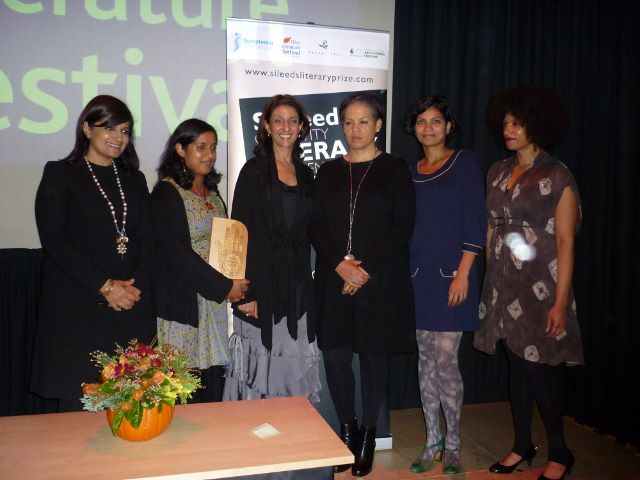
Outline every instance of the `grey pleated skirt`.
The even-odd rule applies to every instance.
[[[223,401],[242,400],[296,396],[304,396],[314,402],[319,401],[319,394],[321,387],[318,368],[319,352],[316,341],[308,343],[306,313],[298,321],[298,337],[295,341],[290,336],[285,318],[273,326],[272,348],[270,352],[262,345],[260,329],[237,318],[233,317],[233,333],[230,340],[231,352],[231,362],[227,367]]]

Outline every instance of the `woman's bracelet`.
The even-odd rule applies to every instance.
[[[98,291],[101,296],[105,298],[112,292],[115,286],[114,280],[109,278],[104,286]]]

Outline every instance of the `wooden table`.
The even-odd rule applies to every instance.
[[[0,478],[16,480],[46,479],[127,479],[136,478],[208,479],[331,466],[353,462],[353,456],[306,398],[300,397],[177,406],[170,428],[160,436],[145,442],[128,442],[113,436],[108,426],[105,413],[83,412],[5,417],[0,417]],[[258,438],[250,430],[264,423],[269,423],[279,431],[279,435],[265,439]]]

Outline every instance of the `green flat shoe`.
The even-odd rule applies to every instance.
[[[462,472],[461,452],[459,448],[451,450],[445,448],[444,452],[443,461],[443,473],[447,475],[451,475],[458,474]]]
[[[420,473],[431,470],[434,466],[434,462],[442,460],[442,453],[444,445],[444,438],[441,438],[439,441],[431,445],[425,444],[419,456],[410,466],[410,471],[414,473]]]

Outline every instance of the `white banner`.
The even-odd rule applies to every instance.
[[[309,134],[302,144],[304,151],[304,160],[315,172],[320,164],[347,152],[338,115],[339,104],[350,92],[367,91],[380,96],[383,104],[387,103],[387,76],[389,65],[389,32],[300,24],[260,21],[228,18],[227,23],[227,93],[228,115],[228,194],[230,206],[237,176],[245,161],[251,158],[261,109],[269,98],[277,93],[295,95],[305,107],[312,123]],[[378,146],[384,150],[386,133],[383,127],[379,135]]]

